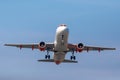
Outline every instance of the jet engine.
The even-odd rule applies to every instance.
[[[83,43],[80,43],[77,45],[76,52],[82,52],[84,48],[84,47]]]
[[[40,42],[38,46],[39,50],[41,51],[45,51],[46,46],[45,42]]]

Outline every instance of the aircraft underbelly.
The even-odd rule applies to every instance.
[[[61,52],[55,52],[54,55],[54,61],[60,61],[60,62],[64,61],[65,55],[67,53]]]
[[[62,52],[63,50],[63,52],[66,51],[67,51],[67,46],[61,44],[57,44],[55,50],[56,51]]]

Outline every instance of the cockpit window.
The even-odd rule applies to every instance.
[[[67,25],[63,24],[59,25],[62,27],[67,27]]]

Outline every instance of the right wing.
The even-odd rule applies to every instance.
[[[5,46],[10,46],[20,48],[20,49],[25,48],[31,48],[32,50],[35,49],[39,49],[38,45],[40,44],[5,44]],[[49,50],[49,51],[53,51],[54,45],[53,43],[46,43],[45,51],[46,50],[50,49]]]

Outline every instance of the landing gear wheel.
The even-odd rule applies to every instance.
[[[48,55],[48,59],[50,59],[50,55]]]
[[[73,58],[71,55],[70,59],[72,60]]]
[[[45,59],[50,59],[50,55],[45,55]]]
[[[47,59],[47,55],[45,55],[45,59]]]
[[[76,57],[75,56],[71,56],[70,59],[72,60],[76,60]]]
[[[73,59],[76,60],[76,58],[77,57],[73,56]]]

